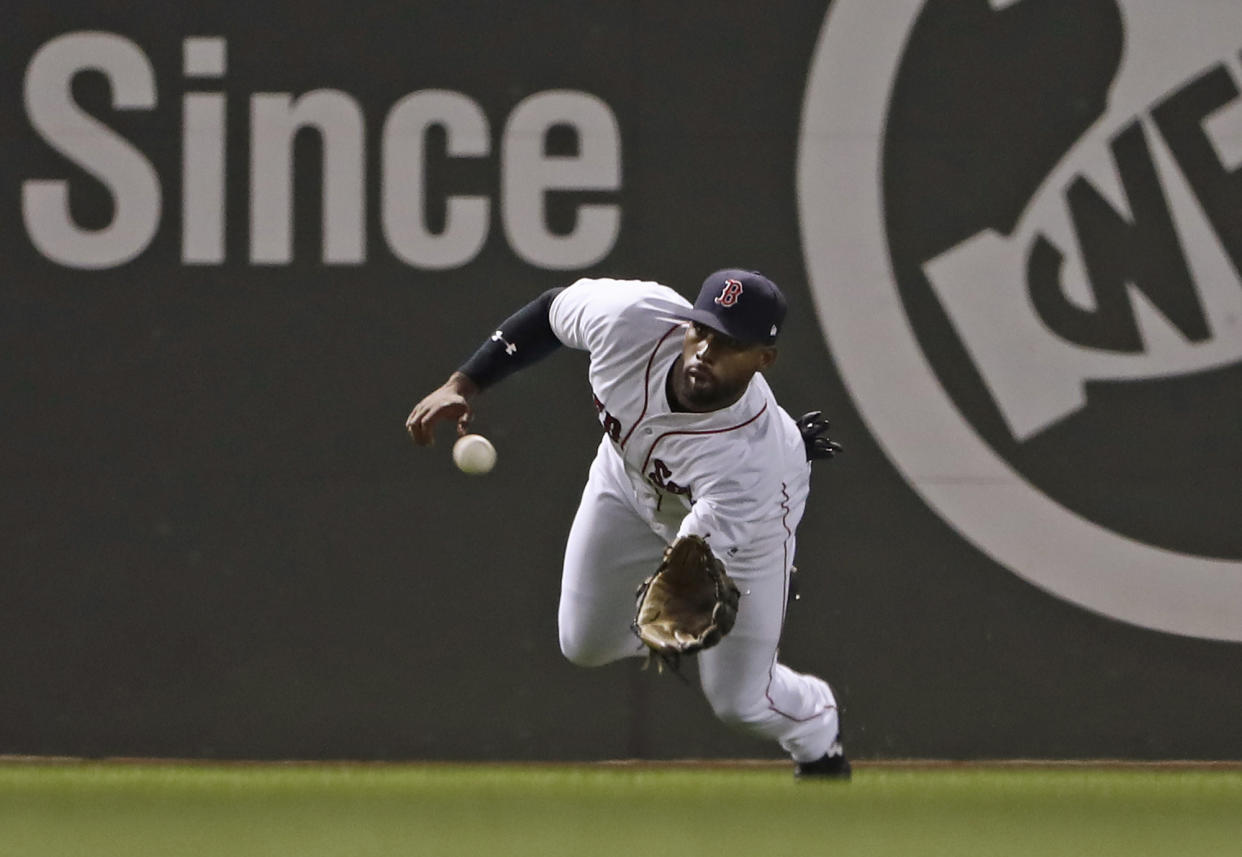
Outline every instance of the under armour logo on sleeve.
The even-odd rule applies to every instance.
[[[493,341],[504,343],[506,355],[507,354],[511,356],[517,352],[517,345],[509,342],[505,339],[501,330],[496,330],[491,337],[492,342]]]

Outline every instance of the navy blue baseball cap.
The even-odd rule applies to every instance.
[[[681,312],[680,317],[699,323],[720,331],[745,344],[774,345],[788,310],[785,299],[778,286],[758,272],[739,269],[724,269],[707,276],[692,309]]]

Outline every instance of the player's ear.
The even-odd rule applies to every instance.
[[[759,350],[758,355],[759,361],[757,369],[761,371],[772,365],[777,360],[778,350],[776,346],[765,346]]]

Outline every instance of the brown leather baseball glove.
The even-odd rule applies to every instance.
[[[632,628],[641,641],[650,649],[649,658],[658,657],[661,668],[665,663],[676,671],[681,657],[715,646],[733,627],[738,609],[740,592],[704,539],[692,534],[677,539],[666,551],[657,571],[642,583],[637,592],[637,609]]]

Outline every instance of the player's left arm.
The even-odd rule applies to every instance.
[[[728,566],[733,556],[746,550],[765,538],[772,528],[768,525],[780,515],[780,497],[763,473],[754,468],[712,475],[696,481],[693,490],[694,502],[679,526],[678,536],[693,534],[705,538],[715,554]]]

